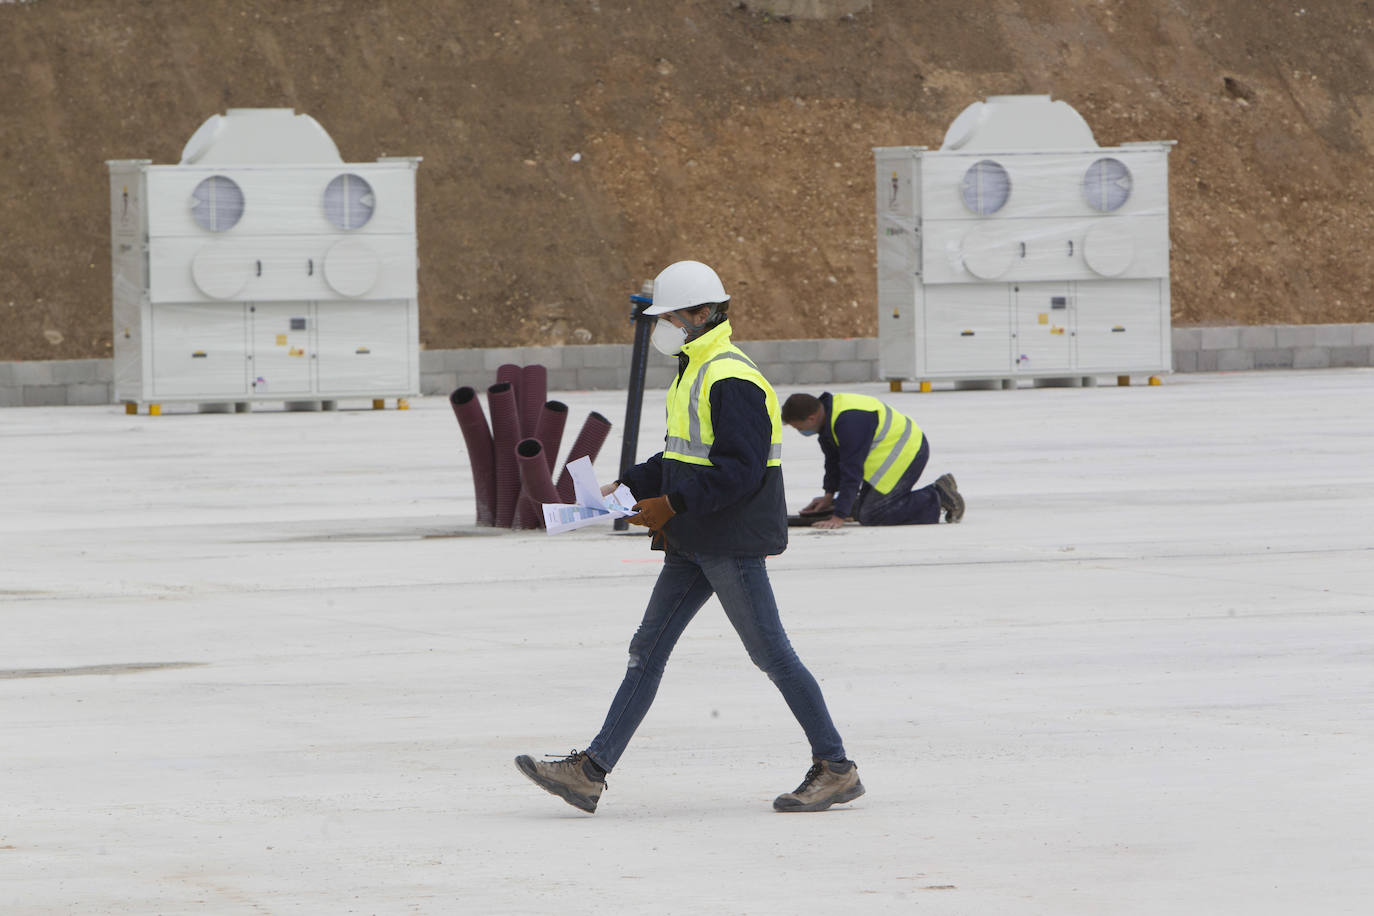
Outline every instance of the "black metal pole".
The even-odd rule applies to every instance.
[[[640,293],[631,295],[629,300],[632,304],[630,319],[635,325],[635,330],[628,386],[621,455],[617,473],[635,465],[650,338],[657,318],[643,315],[643,310],[652,303],[652,284],[646,281]],[[613,523],[615,531],[626,531],[629,526],[625,519],[617,518]]]

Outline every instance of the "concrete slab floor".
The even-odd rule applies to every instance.
[[[855,385],[917,418],[932,441],[927,479],[952,470],[969,502],[962,525],[798,530],[769,570],[794,644],[820,683],[869,794],[823,815],[775,815],[770,800],[802,780],[809,750],[778,694],[750,662],[713,601],[685,633],[652,710],[591,817],[528,784],[510,759],[584,747],[599,727],[659,564],[643,537],[597,528],[561,535],[476,529],[467,454],[445,398],[417,399],[410,411],[127,416],[119,406],[0,410],[0,713],[6,726],[0,784],[0,909],[7,913],[905,913],[1092,914],[1365,912],[1374,889],[1374,722],[1374,369],[1172,376],[1162,387],[889,393],[884,385]],[[625,394],[561,392],[570,409],[564,449],[592,409],[617,423],[595,466],[604,480],[615,475]],[[783,457],[791,509],[820,493],[820,449],[786,429]],[[661,443],[663,393],[648,394],[639,454]]]

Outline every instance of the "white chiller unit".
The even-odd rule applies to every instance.
[[[966,108],[951,125],[940,149],[897,147],[875,148],[880,376],[890,380],[944,380],[1015,387],[1020,377],[1036,384],[1095,384],[1097,375],[1129,376],[1171,371],[1167,160],[1173,141],[1130,143],[1110,148],[1098,147],[1085,120],[1067,103],[1036,96],[994,96]]]
[[[163,403],[190,402],[247,409],[252,402],[282,401],[291,406],[335,406],[339,398],[371,398],[377,407],[393,396],[401,407],[419,391],[415,175],[419,157],[385,157],[374,163],[344,163],[330,137],[312,117],[287,109],[234,109],[208,119],[188,141],[179,165],[153,165],[147,160],[108,161],[111,188],[115,397],[132,411],[146,403],[155,414]]]

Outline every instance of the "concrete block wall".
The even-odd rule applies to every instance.
[[[1302,369],[1374,366],[1374,323],[1364,324],[1174,328],[1172,332],[1173,370],[1178,373],[1270,369]],[[507,362],[523,365],[538,363],[548,366],[550,390],[587,390],[626,387],[629,378],[630,345],[596,345],[564,348],[535,347],[492,350],[434,350],[421,353],[421,381],[424,394],[445,394],[462,384],[480,388],[494,381],[497,366]],[[877,338],[809,339],[736,342],[775,385],[826,385],[879,381]],[[670,381],[676,365],[653,352],[645,382],[650,387],[665,387]]]
[[[99,405],[112,403],[113,377],[112,361],[107,359],[0,362],[0,407],[29,406]]]
[[[1241,371],[1263,369],[1311,369],[1345,367],[1365,367],[1374,365],[1374,324],[1355,324],[1251,326],[1243,327],[1175,328],[1172,337],[1174,372]]]
[[[549,390],[588,390],[624,388],[628,385],[631,345],[588,345],[564,347],[525,347],[478,350],[428,350],[421,353],[421,387],[424,394],[446,394],[463,385],[481,390],[494,382],[498,366],[509,362],[519,365],[541,364],[547,367]],[[877,338],[829,340],[739,341],[739,347],[757,363],[767,378],[778,384],[825,384],[875,381],[877,374]],[[676,362],[653,351],[646,372],[646,386],[658,388],[667,387],[676,371]]]
[[[1374,323],[1353,324],[1175,328],[1172,332],[1173,368],[1178,373],[1278,369],[1308,369],[1374,366]],[[428,350],[420,352],[421,388],[424,395],[445,395],[465,384],[482,390],[494,382],[497,368],[504,363],[546,365],[550,391],[617,389],[628,385],[631,346],[626,343],[577,346]],[[877,338],[809,339],[737,342],[772,382],[782,385],[830,385],[879,381]],[[94,360],[0,362],[0,407],[110,404],[113,392],[112,361]],[[645,383],[652,388],[667,387],[675,370],[674,361],[651,352]]]

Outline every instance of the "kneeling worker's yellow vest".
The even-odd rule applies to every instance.
[[[923,440],[922,430],[911,418],[899,413],[874,397],[855,394],[833,394],[830,422],[832,438],[835,434],[835,425],[841,414],[848,410],[860,410],[878,413],[877,430],[864,462],[864,479],[879,493],[889,492],[917,454]]]
[[[764,393],[771,426],[771,439],[767,467],[781,466],[781,422],[779,405],[774,390],[751,360],[730,343],[730,325],[726,322],[683,347],[689,358],[688,366],[674,382],[667,393],[667,437],[662,458],[711,467],[709,453],[715,438],[710,409],[710,391],[715,382],[725,378],[740,378],[756,384]]]

